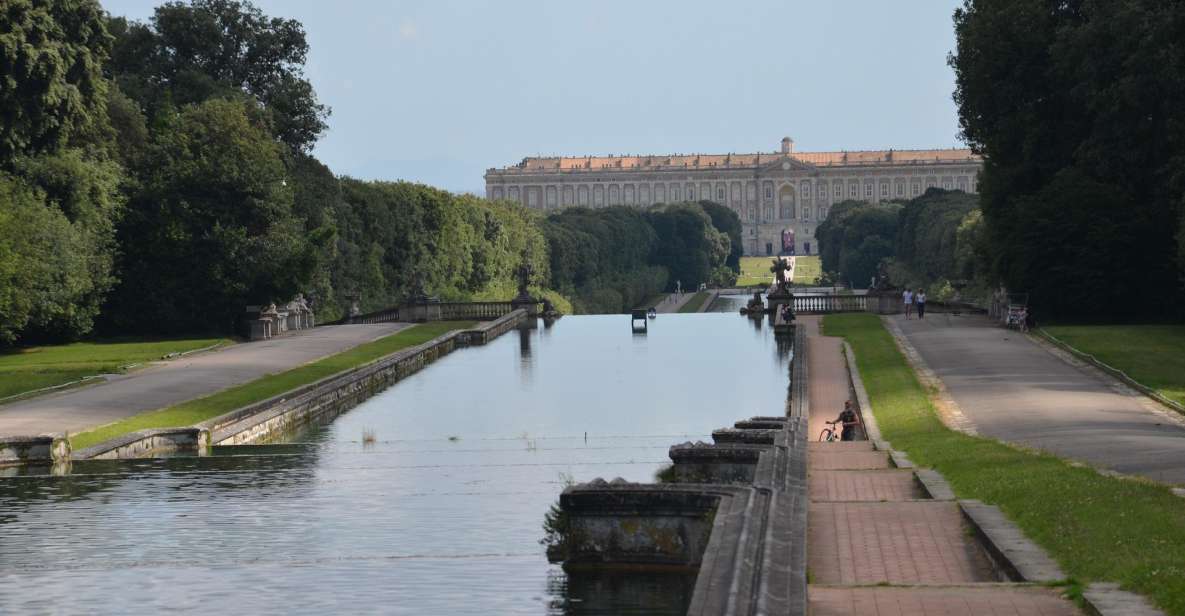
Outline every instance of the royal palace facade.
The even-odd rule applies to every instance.
[[[580,206],[597,208],[615,205],[639,206],[685,201],[710,200],[729,207],[741,216],[745,255],[814,254],[818,249],[814,234],[817,224],[825,219],[832,205],[849,199],[875,203],[918,196],[931,187],[975,192],[982,159],[967,149],[828,152],[795,152],[792,139],[785,137],[778,152],[746,154],[643,156],[533,157],[509,167],[489,169],[485,175],[487,199],[511,199],[534,209],[551,210]]]

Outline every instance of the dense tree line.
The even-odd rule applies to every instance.
[[[859,288],[866,288],[877,272],[880,261],[894,254],[898,225],[898,214],[903,206],[898,203],[878,205],[857,201],[844,201],[832,207],[827,217],[815,230],[823,272],[838,274],[838,281]]]
[[[859,288],[865,288],[881,270],[882,261],[889,276],[888,283],[899,287],[927,287],[938,300],[950,293],[954,283],[967,286],[970,293],[983,293],[989,286],[989,278],[984,266],[986,249],[978,197],[962,192],[932,188],[912,200],[879,204],[850,201],[836,205],[817,230],[823,270],[838,275],[839,280]]]
[[[526,254],[541,285],[548,280],[547,246],[534,216],[519,208],[406,183],[361,182],[337,176],[309,154],[329,115],[301,73],[308,47],[300,23],[268,17],[248,3],[226,0],[163,3],[147,24],[108,17],[95,0],[10,0],[0,14],[0,67],[8,83],[0,91],[3,125],[0,140],[0,343],[77,338],[97,328],[108,333],[168,333],[233,330],[246,305],[285,300],[302,291],[311,296],[322,319],[340,317],[351,294],[361,295],[364,309],[390,305],[420,289],[450,299],[512,295],[512,272]]]
[[[310,154],[330,115],[301,71],[309,48],[297,21],[268,17],[247,1],[215,0],[164,3],[146,24],[106,15],[96,0],[8,0],[0,12],[0,122],[0,344],[77,338],[91,332],[155,334],[233,330],[246,305],[286,300],[301,291],[311,298],[322,321],[342,316],[352,296],[360,296],[363,310],[389,306],[422,291],[448,300],[509,298],[515,293],[514,270],[526,259],[532,265],[534,289],[566,310],[572,307],[551,286],[578,297],[578,307],[595,312],[624,310],[681,280],[685,288],[735,274],[740,252],[740,221],[731,211],[712,203],[666,205],[645,210],[573,210],[547,219],[518,205],[455,194],[405,182],[365,182],[338,176]]]
[[[991,249],[990,272],[1014,290],[1029,292],[1038,312],[1048,316],[1091,317],[1181,316],[1185,266],[1185,46],[1185,3],[1154,0],[1083,0],[1072,2],[1017,0],[969,0],[954,14],[957,48],[949,61],[957,76],[955,98],[965,141],[987,158],[981,181],[984,232]]]
[[[711,202],[660,204],[645,210],[622,206],[599,209],[571,208],[552,215],[541,222],[549,246],[551,281],[553,287],[571,298],[576,310],[591,313],[612,313],[625,311],[642,304],[657,293],[673,291],[677,282],[684,289],[694,289],[701,283],[729,283],[735,279],[739,262],[740,219],[733,211]]]

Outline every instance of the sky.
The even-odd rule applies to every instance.
[[[954,46],[952,15],[959,0],[710,1],[692,0],[587,0],[582,2],[530,0],[254,0],[266,14],[296,19],[304,25],[311,48],[305,70],[321,101],[333,109],[328,128],[314,154],[338,174],[367,179],[416,181],[455,191],[484,192],[484,170],[519,163],[525,156],[552,155],[773,152],[783,136],[792,136],[799,151],[962,147],[952,95],[955,78],[945,59]],[[100,0],[109,13],[147,21],[161,0]]]

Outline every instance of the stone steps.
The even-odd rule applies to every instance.
[[[848,470],[816,470],[808,475],[808,491],[812,501],[904,501],[927,498],[925,491],[921,488],[912,471],[896,469],[856,471]]]
[[[1002,581],[1061,579],[1061,573],[1046,575],[1038,569],[1032,578],[1000,565],[1001,557],[988,547],[1005,535],[998,530],[995,509],[957,501],[943,479],[935,471],[914,468],[905,456],[880,442],[854,441],[846,442],[810,442],[807,449],[808,491],[807,565],[812,583],[808,586],[808,613],[813,616],[1006,615],[1063,616],[1080,612],[1054,588]],[[808,343],[810,408],[835,412],[849,395],[850,382],[835,339],[812,337]],[[835,416],[811,417],[809,437],[817,434],[823,421]]]
[[[931,501],[879,502],[815,502],[811,503],[808,515],[808,565],[813,581],[822,584],[957,584],[998,581],[991,564],[980,548],[972,542],[958,505],[952,502]]]
[[[841,452],[864,451],[874,451],[875,447],[871,441],[863,440],[865,441],[853,441],[823,442],[813,441],[808,443],[808,452]]]
[[[992,585],[940,587],[833,587],[814,585],[809,586],[809,613],[813,616],[869,615],[884,616],[910,616],[923,614],[927,616],[1012,616],[1023,615],[1046,616],[1068,616],[1080,613],[1073,604],[1061,597],[1055,589],[1046,588],[991,584]]]
[[[877,451],[809,451],[808,456],[808,470],[867,470],[892,468],[887,452]]]

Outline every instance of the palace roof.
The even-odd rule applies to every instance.
[[[552,172],[559,171],[652,170],[694,169],[698,170],[719,168],[730,169],[756,168],[776,163],[786,157],[811,165],[825,167],[911,165],[942,163],[981,163],[983,158],[968,149],[890,150],[867,151],[807,152],[778,152],[739,154],[712,154],[621,156],[547,157],[528,157],[516,165],[489,170],[496,173]]]

